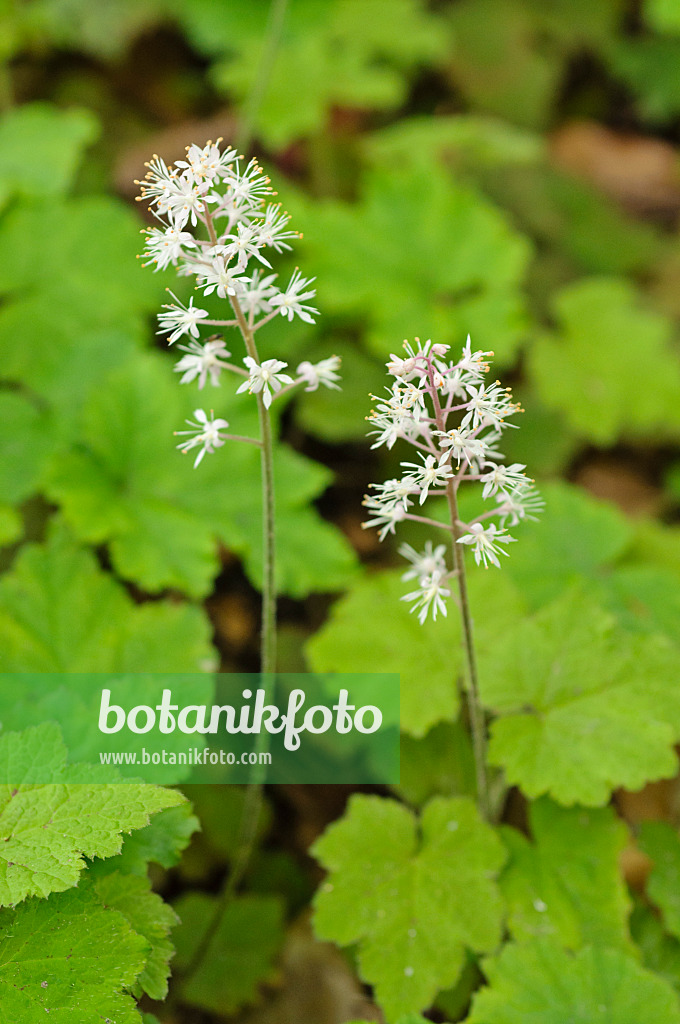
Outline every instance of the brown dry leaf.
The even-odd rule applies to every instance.
[[[350,968],[344,956],[331,944],[319,942],[314,938],[308,916],[304,915],[292,926],[287,935],[281,959],[282,980],[279,988],[260,1008],[241,1014],[232,1024],[325,1024],[343,1024],[347,1021],[360,1019],[380,1023],[384,1018],[364,993],[358,980]]]
[[[657,517],[662,510],[663,497],[662,492],[647,481],[640,473],[620,459],[598,458],[587,463],[577,474],[575,482],[598,498],[612,502],[619,506],[624,513],[633,516]]]
[[[594,122],[574,122],[558,130],[550,140],[549,153],[554,164],[559,168],[579,178],[590,182],[634,213],[645,215],[672,215],[680,211],[680,163],[678,151],[667,142],[638,135],[618,133]]]

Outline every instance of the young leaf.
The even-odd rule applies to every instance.
[[[43,896],[75,886],[85,865],[84,858],[111,857],[121,851],[123,833],[145,827],[154,813],[185,801],[178,791],[141,784],[69,782],[76,777],[74,769],[66,767],[66,750],[57,725],[47,723],[20,733],[6,733],[0,736],[0,833],[4,838],[0,851],[0,906],[16,905],[29,896]],[[42,774],[58,780],[48,784],[33,784]]]
[[[529,813],[533,844],[515,829],[503,828],[502,836],[511,854],[500,879],[500,886],[509,907],[508,927],[514,938],[521,941],[544,937],[551,938],[570,949],[592,944],[632,951],[627,924],[629,901],[619,867],[619,857],[628,840],[626,827],[609,807],[600,809],[562,808],[544,797],[530,805]]]
[[[454,984],[464,965],[466,948],[479,952],[492,951],[501,939],[502,901],[493,878],[503,864],[505,853],[495,833],[480,820],[474,804],[466,798],[435,798],[425,807],[420,822],[402,805],[376,797],[352,796],[345,817],[332,825],[311,850],[330,872],[316,899],[315,928],[320,937],[345,945],[358,943],[358,958],[363,979],[375,986],[376,996],[389,1021],[395,1021],[402,1013],[429,1008],[437,992]]]
[[[642,968],[635,959],[616,950],[590,946],[572,954],[562,949],[554,941],[542,940],[520,945],[509,943],[497,959],[487,961],[484,966],[490,987],[480,989],[473,1000],[472,1011],[465,1024],[523,1024],[532,1019],[544,1024],[589,1024],[601,1020],[611,1024],[679,1024],[680,1008],[677,996],[665,981]]]
[[[549,792],[559,803],[595,806],[606,803],[612,790],[620,785],[635,790],[650,780],[672,776],[678,768],[673,746],[680,735],[680,696],[675,685],[677,649],[662,636],[628,634],[580,588],[574,588],[480,653],[480,675],[483,703],[500,714],[492,726],[489,758],[492,763],[503,767],[510,782],[519,785],[530,798]]]
[[[127,993],[145,966],[148,949],[146,940],[131,929],[123,915],[102,905],[96,894],[87,887],[53,895],[46,899],[32,899],[14,909],[0,911],[0,1002],[4,1020],[25,1024],[46,1020],[53,1024],[90,1024],[98,1020],[127,1024],[141,1024],[134,1000]]]

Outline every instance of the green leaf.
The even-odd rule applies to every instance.
[[[21,538],[23,531],[23,523],[19,514],[9,505],[0,504],[0,546],[8,545]]]
[[[11,391],[0,391],[0,420],[9,427],[0,438],[0,492],[7,503],[18,503],[39,491],[45,477],[47,465],[56,448],[55,425],[52,417],[19,394]]]
[[[108,378],[107,387],[95,391],[84,409],[80,446],[59,458],[47,492],[62,504],[64,517],[79,538],[90,543],[110,542],[113,562],[122,576],[138,581],[150,592],[171,586],[198,597],[208,592],[219,569],[217,539],[245,558],[249,573],[258,584],[261,579],[261,507],[260,456],[256,446],[231,442],[194,469],[192,460],[173,450],[172,434],[199,402],[192,390],[178,388],[166,360],[150,354],[127,364]],[[347,541],[306,505],[329,483],[328,471],[281,445],[275,463],[277,501],[278,581],[281,591],[299,597],[313,590],[339,589],[353,576],[355,557]],[[225,396],[228,418],[243,417],[246,427],[232,426],[235,432],[253,436],[248,398]]]
[[[146,827],[152,814],[183,802],[180,792],[142,784],[68,782],[75,770],[66,768],[66,749],[57,726],[47,723],[20,733],[0,734],[0,833],[4,840],[0,849],[0,906],[14,905],[33,895],[43,897],[76,885],[85,863],[83,857],[111,857],[121,851],[123,833]],[[50,772],[59,781],[41,785],[32,784],[30,780]]]
[[[680,992],[680,941],[667,934],[661,921],[655,912],[648,906],[638,902],[631,917],[631,933],[642,954],[642,960],[645,967],[659,975]]]
[[[445,116],[420,116],[402,119],[386,128],[370,135],[364,145],[371,159],[385,166],[420,164],[432,165],[435,159],[445,157],[447,164],[463,164],[504,167],[510,164],[532,164],[544,156],[545,146],[540,136],[517,128],[505,121],[476,114],[461,114]]]
[[[148,606],[136,606],[113,578],[100,570],[93,556],[75,545],[64,530],[53,530],[46,545],[26,544],[9,573],[0,578],[0,669],[5,672],[174,671],[195,671],[214,662],[214,652],[209,643],[209,622],[199,609],[162,601]]]
[[[541,485],[540,490],[546,506],[537,523],[529,523],[521,534],[517,531],[519,542],[513,545],[509,557],[504,563],[504,568],[532,608],[540,608],[580,578],[591,581],[604,577],[606,568],[618,560],[631,543],[633,528],[617,508],[595,499],[582,490],[561,482]]]
[[[220,1014],[230,1014],[257,1001],[259,985],[271,976],[275,959],[283,940],[281,900],[268,896],[244,896],[231,899],[221,913],[219,924],[197,968],[183,983],[181,989],[182,1000],[200,1008]],[[186,969],[191,962],[219,908],[219,900],[206,894],[190,893],[181,897],[174,906],[181,921],[175,936],[178,969]]]
[[[474,757],[470,737],[462,722],[442,722],[431,729],[424,737],[417,739],[406,734],[401,736],[400,761],[400,782],[397,790],[409,803],[420,806],[433,796],[454,794],[475,796],[476,790]]]
[[[644,822],[640,827],[638,843],[640,848],[654,863],[647,881],[647,892],[650,898],[662,912],[665,928],[675,939],[680,939],[680,837],[675,829],[665,822]]]
[[[425,808],[420,822],[403,806],[378,797],[352,796],[345,817],[332,825],[311,850],[330,872],[316,898],[315,927],[320,937],[345,945],[358,942],[358,958],[363,979],[375,986],[376,998],[391,1022],[406,1012],[423,1010],[430,1006],[437,992],[454,984],[464,965],[466,948],[479,952],[494,950],[501,937],[502,903],[493,877],[504,863],[504,851],[494,832],[481,821],[471,800],[434,798]]]
[[[321,8],[315,0],[298,0],[288,8],[278,49],[268,65],[268,84],[256,115],[256,134],[274,150],[323,127],[333,106],[392,110],[406,99],[408,83],[406,72],[420,64],[446,56],[447,33],[445,23],[423,10],[417,0],[364,0],[359,8],[352,0],[328,0]],[[204,52],[224,58],[213,68],[212,78],[219,88],[245,101],[254,87],[266,45],[268,5],[252,5],[246,0],[201,0],[178,6],[178,14],[192,39]]]
[[[149,862],[156,863],[167,869],[176,865],[194,833],[200,829],[199,820],[192,812],[190,803],[186,802],[163,810],[154,816],[148,825],[125,836],[121,853],[114,859],[117,869],[127,874],[146,875]],[[113,859],[106,863],[114,863]]]
[[[592,944],[632,951],[628,931],[629,898],[619,868],[619,858],[628,841],[627,830],[610,807],[591,810],[559,807],[545,797],[531,804],[529,812],[533,844],[515,829],[505,828],[501,834],[511,855],[500,879],[500,886],[509,908],[508,926],[513,937],[520,941],[550,937],[571,950]]]
[[[127,993],[144,967],[148,948],[145,939],[133,931],[124,917],[114,910],[103,907],[94,893],[86,888],[53,895],[47,900],[32,899],[14,910],[2,910],[0,914],[0,1002],[7,1021],[28,1023],[49,1018],[50,1024],[90,1024],[97,1020],[108,1020],[117,1024],[139,1024],[140,1018],[132,999]]]
[[[168,990],[169,963],[174,951],[168,935],[179,919],[170,906],[166,904],[160,896],[151,890],[151,885],[148,879],[115,871],[97,880],[95,887],[97,894],[105,906],[120,912],[134,931],[146,940],[149,950],[144,967],[138,977],[136,986],[151,998],[157,1000],[164,999]]]
[[[496,114],[518,124],[530,127],[542,127],[546,122],[551,104],[561,76],[561,64],[555,53],[545,52],[533,43],[537,29],[534,19],[523,4],[506,0],[463,0],[452,8],[450,15],[455,34],[455,47],[452,71],[454,82],[476,109]],[[493,25],[493,32],[489,32],[489,25]]]
[[[523,945],[508,944],[496,960],[486,962],[484,969],[490,984],[476,994],[467,1024],[523,1024],[532,1019],[545,1024],[591,1024],[595,1021],[606,1020],[608,1024],[652,1024],[676,1024],[680,1019],[680,1007],[675,993],[665,981],[639,966],[637,961],[617,950],[589,946],[573,954],[561,949],[554,941],[542,940]]]
[[[83,109],[61,110],[45,103],[30,103],[7,111],[0,123],[0,187],[16,193],[41,198],[65,193],[71,184],[83,149],[96,139],[99,133],[97,121],[91,112]]]
[[[638,36],[613,41],[606,51],[606,56],[614,73],[628,85],[633,93],[635,106],[645,118],[655,123],[664,123],[680,111],[680,73],[678,66],[680,55],[680,42],[678,38]]]
[[[613,789],[620,786],[635,790],[653,779],[671,777],[678,768],[673,746],[680,734],[680,697],[674,684],[677,649],[661,636],[629,634],[581,588],[574,588],[480,652],[479,671],[483,703],[500,715],[492,725],[488,759],[504,769],[510,784],[517,784],[531,798],[549,792],[559,803],[595,806],[606,803]]]
[[[469,331],[478,346],[495,351],[499,360],[506,362],[514,356],[528,321],[519,289],[530,257],[530,243],[513,229],[503,213],[475,191],[456,182],[436,164],[428,168],[426,188],[422,168],[374,168],[367,172],[360,201],[353,205],[330,199],[306,211],[296,211],[296,221],[303,230],[308,262],[316,268],[319,281],[319,302],[325,310],[346,314],[368,324],[368,342],[381,358],[399,349],[402,339],[418,336],[460,344]]]
[[[601,445],[611,444],[621,437],[636,437],[650,433],[677,434],[680,427],[680,416],[677,411],[677,395],[680,390],[680,364],[670,348],[672,325],[665,317],[644,307],[634,289],[626,281],[617,279],[594,279],[576,283],[562,290],[555,304],[558,319],[562,327],[562,338],[545,337],[538,339],[530,352],[530,370],[541,398],[547,406],[561,411],[569,424],[585,438]],[[625,339],[634,339],[634,344],[624,343]]]
[[[306,649],[310,667],[317,672],[399,672],[401,681],[400,698],[402,732],[421,738],[436,722],[457,717],[459,703],[456,679],[462,668],[462,651],[460,645],[460,627],[455,615],[438,622],[426,621],[422,626],[401,599],[408,590],[408,584],[402,583],[400,571],[376,573],[358,581],[334,606],[328,621],[310,640]],[[423,700],[423,691],[427,691],[427,700]]]
[[[646,0],[643,10],[646,22],[654,29],[662,33],[666,32],[680,34],[680,11],[674,0]]]

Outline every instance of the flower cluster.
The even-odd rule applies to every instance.
[[[449,531],[455,545],[471,546],[477,564],[500,566],[499,555],[507,555],[506,545],[514,541],[505,528],[536,517],[544,505],[521,463],[506,465],[498,446],[505,428],[516,426],[507,420],[521,410],[500,382],[486,383],[491,352],[472,351],[469,335],[461,357],[456,363],[448,358],[449,346],[416,340],[415,346],[404,341],[405,357],[392,355],[386,367],[393,380],[384,397],[373,396],[377,404],[369,417],[375,448],[384,445],[391,449],[398,439],[405,440],[416,449],[418,461],[402,462],[402,477],[371,485],[372,492],[363,499],[371,517],[362,525],[379,528],[381,541],[404,520],[422,521]],[[417,581],[418,587],[402,599],[411,602],[422,624],[430,613],[433,619],[447,612],[446,598],[450,596],[449,581],[458,574],[455,564],[459,560],[454,547],[454,568],[447,567],[445,544],[434,547],[429,541],[421,554],[405,544],[398,550],[412,564],[402,579]],[[467,523],[459,518],[457,492],[464,480],[482,484],[482,496],[494,505]],[[451,518],[449,525],[422,516],[421,507],[430,495],[447,497]]]
[[[195,277],[197,289],[206,297],[213,295],[230,302],[230,318],[222,320],[210,319],[210,313],[191,298],[186,306],[174,295],[159,316],[159,334],[167,335],[170,346],[183,339],[178,348],[184,353],[175,367],[183,384],[197,381],[200,390],[208,383],[219,387],[222,370],[229,370],[246,379],[238,389],[259,396],[266,409],[279,394],[301,383],[308,392],[322,385],[337,389],[339,357],[332,357],[315,364],[301,362],[294,376],[283,372],[289,364],[276,358],[260,362],[255,342],[256,331],[277,316],[313,323],[318,310],[309,303],[314,297],[313,279],[305,279],[296,268],[286,287],[280,287],[265,252],[271,250],[278,254],[291,249],[291,242],[300,235],[289,227],[289,217],[272,198],[275,194],[268,179],[255,159],[245,164],[234,148],[221,149],[220,141],[188,146],[185,159],[170,167],[157,155],[148,164],[139,199],[148,200],[159,225],[145,229],[145,264],[160,269],[176,266],[178,275]],[[215,429],[206,430],[206,424],[226,422],[209,420],[204,410],[196,410],[195,439],[177,446],[184,451],[201,445],[195,465],[223,442]],[[239,328],[246,344],[245,369],[227,361],[231,353],[218,333],[201,340],[202,328]]]

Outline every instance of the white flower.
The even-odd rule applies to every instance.
[[[311,314],[319,314],[317,309],[305,304],[305,300],[312,298],[317,294],[315,289],[304,290],[316,279],[306,279],[301,276],[299,270],[296,270],[291,279],[286,290],[273,297],[271,301],[273,307],[278,307],[280,313],[292,322],[294,315],[298,315],[302,320],[311,324],[315,323]]]
[[[198,322],[210,315],[207,311],[193,306],[193,297],[190,298],[188,307],[183,306],[174,294],[170,293],[176,300],[176,304],[163,305],[168,312],[158,314],[158,320],[161,327],[157,334],[169,334],[168,343],[172,344],[185,334],[190,334],[194,339],[199,337]]]
[[[419,503],[422,505],[426,499],[430,487],[443,486],[453,474],[446,454],[441,457],[446,462],[438,461],[433,455],[421,456],[423,460],[422,466],[414,463],[401,462],[402,466],[410,471],[405,477],[405,481],[412,481],[420,490],[420,496]]]
[[[270,408],[273,398],[270,388],[276,393],[281,390],[282,384],[292,384],[293,380],[290,376],[280,371],[286,367],[288,363],[275,359],[269,359],[260,364],[250,357],[245,357],[244,361],[249,371],[249,378],[237,390],[237,394],[248,390],[251,394],[262,392],[265,408]]]
[[[250,257],[253,256],[271,270],[271,264],[261,254],[259,250],[263,245],[255,229],[239,222],[236,226],[236,234],[227,235],[225,241],[230,244],[224,244],[219,247],[226,260],[231,260],[235,255],[237,259],[237,268],[240,272],[245,268]]]
[[[321,383],[331,389],[342,390],[336,382],[341,379],[337,371],[340,367],[341,359],[336,355],[314,364],[305,360],[299,364],[296,370],[297,375],[307,382],[306,391],[316,391]]]
[[[507,466],[490,463],[483,468],[489,470],[479,477],[484,486],[483,493],[484,499],[501,491],[508,495],[518,488],[526,487],[530,482],[524,473],[526,465],[517,463]]]
[[[388,533],[395,534],[396,524],[404,520],[406,513],[404,505],[398,504],[385,504],[378,498],[366,495],[362,503],[373,517],[362,524],[362,528],[381,527],[379,538],[382,542]]]
[[[412,503],[411,496],[418,493],[418,489],[410,480],[390,479],[381,484],[370,484],[369,486],[380,493],[376,496],[367,497],[363,504],[369,504],[376,511],[382,508],[391,508],[397,504],[401,505],[405,511]]]
[[[195,409],[194,415],[197,422],[189,420],[185,421],[191,429],[187,431],[179,431],[175,432],[177,436],[186,435],[190,438],[175,446],[184,453],[200,445],[201,449],[198,454],[194,463],[194,469],[198,466],[206,452],[211,453],[217,448],[225,444],[226,439],[221,436],[219,431],[228,427],[228,422],[222,418],[215,419],[212,410],[209,419],[204,409]]]
[[[261,271],[257,268],[250,277],[240,279],[239,301],[244,312],[251,314],[255,316],[261,313],[268,313],[272,311],[271,298],[277,294],[278,290],[273,284],[278,275],[274,274],[261,278]]]
[[[466,344],[463,349],[462,356],[457,365],[459,369],[463,370],[477,378],[479,380],[483,379],[483,375],[490,369],[486,359],[493,357],[494,352],[471,351],[471,338],[468,333]]]
[[[517,488],[511,495],[501,491],[497,497],[498,507],[496,511],[503,525],[509,520],[509,525],[514,526],[524,520],[538,521],[538,514],[543,511],[545,504],[537,490],[531,485]]]
[[[148,262],[153,262],[156,270],[162,270],[171,264],[176,265],[179,258],[183,257],[185,248],[196,248],[197,244],[190,232],[182,231],[174,227],[168,227],[163,230],[156,228],[145,229],[146,239],[145,245],[146,249],[145,255],[149,257]]]
[[[167,215],[174,227],[180,230],[189,220],[194,227],[198,221],[198,215],[204,211],[208,202],[215,202],[217,197],[205,194],[210,186],[208,181],[196,183],[191,178],[183,177],[173,177],[159,196],[156,201],[158,212],[163,215]]]
[[[226,298],[230,295],[235,295],[239,292],[242,278],[238,276],[237,269],[228,267],[223,256],[216,256],[209,267],[203,266],[197,273],[199,284],[203,289],[206,296],[215,291],[220,298]]]
[[[188,346],[179,346],[187,354],[180,359],[174,368],[175,372],[183,373],[179,383],[187,383],[193,381],[197,376],[199,389],[203,388],[209,374],[212,386],[218,386],[220,372],[227,364],[223,360],[230,355],[223,340],[211,340],[202,345],[196,342],[189,342]]]
[[[467,410],[461,424],[463,428],[470,427],[474,430],[480,426],[493,426],[497,429],[502,429],[506,417],[519,411],[521,406],[511,401],[510,389],[502,389],[497,382],[490,386],[481,385],[477,387],[467,384],[467,390],[470,397],[466,405]]]
[[[401,600],[415,602],[410,611],[414,612],[419,609],[418,619],[422,625],[425,621],[430,611],[434,622],[439,611],[444,616],[448,615],[444,599],[450,596],[450,590],[444,584],[446,577],[440,570],[436,570],[430,575],[421,577],[419,589],[403,596]]]
[[[486,449],[486,444],[482,440],[475,438],[471,431],[460,428],[446,432],[434,431],[435,435],[441,437],[440,447],[450,449],[451,457],[456,458],[458,467],[462,458],[468,463],[471,463],[473,459],[482,457]]]
[[[266,209],[264,218],[261,224],[257,225],[256,229],[261,243],[273,247],[279,253],[285,250],[290,250],[291,246],[287,243],[286,239],[296,239],[300,237],[300,233],[294,230],[286,230],[290,219],[289,215],[281,212],[281,204],[269,204]]]
[[[446,545],[442,544],[433,549],[432,541],[427,541],[423,552],[418,552],[408,544],[404,543],[399,548],[397,552],[411,562],[413,567],[402,575],[402,580],[419,579],[431,576],[436,573],[442,574],[446,572],[446,564],[445,559]]]
[[[488,561],[500,568],[498,553],[509,554],[498,545],[516,541],[502,529],[498,529],[493,523],[485,529],[481,523],[474,523],[468,528],[469,532],[457,539],[457,543],[474,546],[474,555],[477,565],[483,562],[484,568],[488,567]]]
[[[195,181],[205,180],[212,181],[217,178],[233,163],[237,156],[237,150],[228,148],[222,153],[219,148],[219,144],[222,140],[218,139],[216,145],[209,141],[203,148],[195,144],[187,147],[187,161],[177,161],[175,165],[191,173]]]

